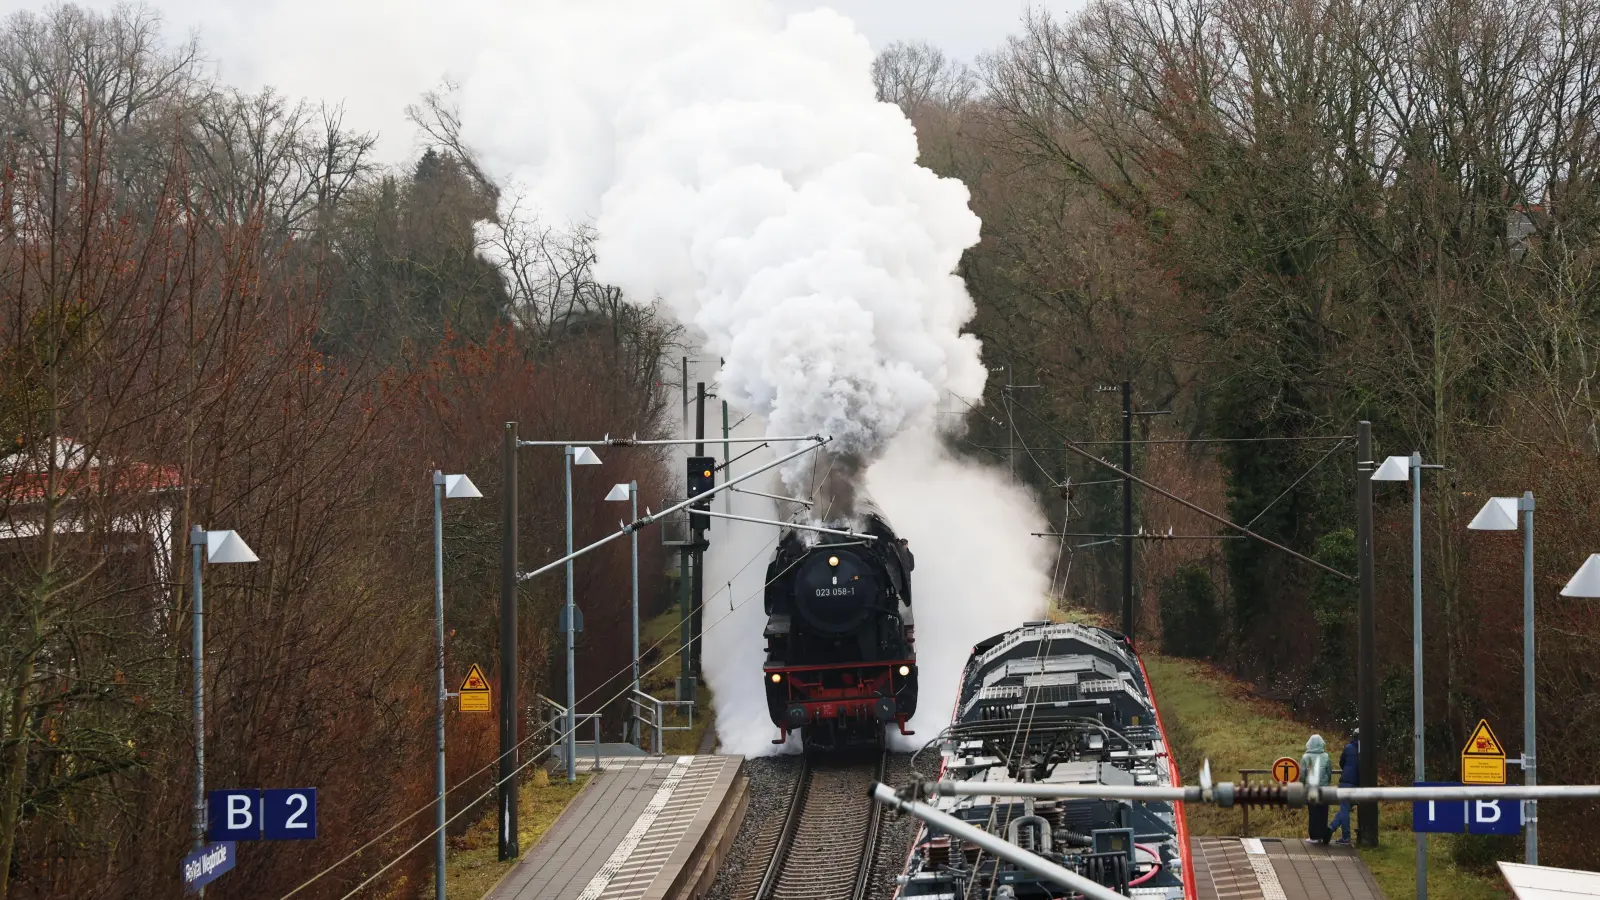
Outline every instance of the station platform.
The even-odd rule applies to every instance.
[[[1369,870],[1352,847],[1309,845],[1297,839],[1195,836],[1190,841],[1199,900],[1381,900],[1384,896]]]
[[[747,801],[745,779],[740,774],[741,756],[602,756],[599,770],[543,837],[488,895],[487,900],[689,900],[707,890],[741,822]],[[591,771],[594,760],[578,754],[578,772]]]

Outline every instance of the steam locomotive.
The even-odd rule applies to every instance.
[[[883,743],[887,725],[896,725],[902,734],[911,734],[905,723],[916,712],[918,676],[914,650],[911,581],[914,560],[909,549],[878,513],[868,512],[850,537],[784,532],[769,564],[764,602],[767,615],[764,677],[770,717],[781,733],[774,743],[785,743],[791,731],[801,731],[807,749],[827,750],[850,745]]]

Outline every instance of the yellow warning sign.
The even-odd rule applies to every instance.
[[[1480,720],[1461,752],[1461,782],[1471,785],[1502,785],[1506,783],[1506,754],[1503,746],[1485,718]]]
[[[491,690],[488,682],[480,667],[475,663],[470,666],[467,676],[460,687],[459,698],[459,711],[464,712],[489,712],[491,708]]]

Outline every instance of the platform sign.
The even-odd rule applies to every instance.
[[[1521,810],[1522,802],[1518,800],[1506,799],[1497,800],[1476,800],[1470,802],[1467,831],[1471,834],[1485,834],[1516,835],[1522,832]]]
[[[181,871],[186,892],[195,892],[234,868],[236,864],[236,844],[230,841],[224,841],[209,844],[200,850],[194,852],[184,858],[181,864]]]
[[[481,668],[475,662],[470,668],[459,690],[459,711],[464,712],[491,712],[491,688]]]
[[[246,840],[297,840],[314,839],[317,835],[316,788],[293,788],[289,789],[238,789],[208,791],[207,837],[214,842]]]
[[[261,805],[261,791],[254,789],[233,790],[209,790],[208,795],[207,838],[212,841],[260,840],[262,824]]]
[[[315,788],[292,788],[288,789],[267,789],[262,792],[263,837],[268,840],[308,840],[317,837],[317,793]]]
[[[1413,801],[1413,832],[1488,834],[1515,835],[1522,829],[1520,800],[1465,800]],[[1416,787],[1460,787],[1460,783],[1414,782]]]
[[[1467,803],[1457,800],[1430,801],[1413,801],[1413,832],[1462,834],[1466,831],[1467,817]],[[1456,787],[1457,783],[1413,782],[1415,787]]]
[[[1485,719],[1481,718],[1461,753],[1461,782],[1471,785],[1504,785],[1506,781],[1506,754],[1503,746]]]
[[[1301,774],[1301,768],[1299,762],[1291,757],[1284,756],[1277,759],[1273,764],[1271,770],[1273,778],[1280,784],[1287,784],[1299,782]]]

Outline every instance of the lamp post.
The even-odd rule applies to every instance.
[[[1412,481],[1413,647],[1413,724],[1415,781],[1424,781],[1424,707],[1423,684],[1421,511],[1421,473],[1424,468],[1443,468],[1437,465],[1424,465],[1420,453],[1415,451],[1409,456],[1389,456],[1370,477],[1374,481]],[[1426,857],[1427,835],[1419,831],[1416,835],[1416,895],[1419,900],[1426,900]]]
[[[1518,529],[1517,512],[1523,512],[1524,550],[1523,554],[1524,674],[1524,745],[1521,763],[1526,785],[1536,785],[1536,747],[1535,640],[1533,569],[1533,536],[1535,501],[1533,493],[1529,490],[1520,498],[1491,497],[1468,525],[1470,530],[1501,531],[1514,531]],[[1537,808],[1535,800],[1525,800],[1525,863],[1537,866]]]
[[[195,850],[204,849],[206,825],[204,763],[204,651],[202,551],[206,562],[228,564],[252,563],[258,561],[258,557],[236,532],[230,530],[210,531],[193,524],[189,537],[192,553],[193,633],[192,639],[195,746],[195,783],[193,837]]]
[[[634,529],[631,533],[632,579],[632,691],[637,695],[640,690],[639,579],[638,531]],[[630,521],[638,520],[638,488],[636,480],[625,484],[616,484],[606,496],[607,501],[618,502],[626,500],[631,501]],[[630,717],[632,735],[636,744],[642,745],[637,712],[637,697],[632,697],[628,707],[634,713]],[[726,408],[724,404],[724,420],[726,423]]]
[[[564,447],[566,503],[566,550],[568,557],[565,564],[566,582],[565,616],[562,624],[566,634],[567,687],[566,722],[566,765],[569,783],[575,782],[575,704],[576,700],[575,681],[575,636],[577,628],[574,598],[574,563],[572,557],[574,545],[572,490],[572,465],[601,465],[601,460],[588,446],[569,446]]]
[[[445,673],[442,508],[444,499],[477,499],[483,496],[466,475],[446,475],[436,469],[432,475],[434,507],[435,614],[436,636],[437,706],[436,736],[437,740],[436,809],[437,832],[435,836],[435,900],[445,900],[446,841],[445,836],[446,816],[445,717],[448,694]]]

